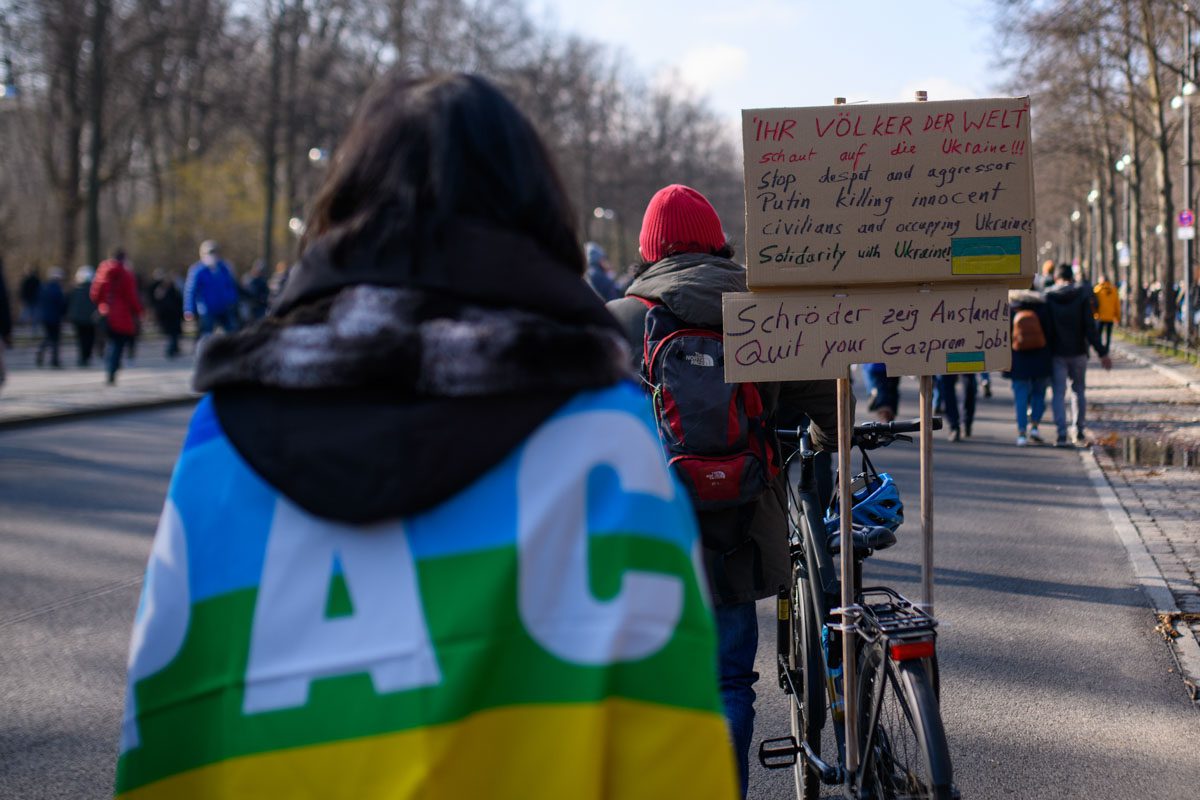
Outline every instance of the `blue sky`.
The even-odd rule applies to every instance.
[[[998,95],[991,65],[996,55],[989,0],[530,0],[536,17],[563,31],[574,32],[621,49],[641,74],[652,80],[682,80],[710,99],[713,108],[731,121],[740,120],[740,108],[819,105],[830,104],[835,96],[846,96],[849,102],[911,100],[915,89],[928,89],[931,101]]]

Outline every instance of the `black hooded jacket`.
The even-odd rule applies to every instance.
[[[559,407],[581,390],[612,385],[627,375],[627,355],[614,321],[576,271],[554,261],[528,238],[469,222],[429,261],[415,266],[380,248],[352,253],[335,264],[318,241],[296,266],[272,315],[237,334],[213,336],[202,351],[195,376],[196,389],[213,392],[217,418],[239,454],[270,484],[306,510],[324,518],[363,524],[404,516],[436,506],[491,469]]]
[[[752,601],[775,594],[780,586],[790,581],[790,564],[787,547],[786,486],[783,474],[750,508],[698,513],[706,567],[716,602],[723,605]],[[636,369],[641,369],[646,307],[638,297],[664,304],[674,315],[691,325],[720,331],[722,324],[722,293],[746,291],[745,269],[732,261],[711,255],[685,254],[664,258],[647,268],[629,287],[625,297],[607,304],[625,332]],[[758,384],[767,412],[781,426],[780,417],[791,419],[805,413],[811,420],[815,445],[824,449],[836,449],[837,413],[836,382],[829,380]]]
[[[1108,348],[1102,344],[1094,317],[1093,293],[1086,285],[1073,283],[1057,285],[1045,292],[1045,299],[1050,312],[1053,330],[1050,339],[1051,352],[1058,357],[1075,357],[1088,354],[1089,343],[1100,357],[1108,355]]]
[[[6,340],[11,337],[12,329],[11,302],[8,291],[4,271],[4,266],[2,260],[0,260],[0,340]]]

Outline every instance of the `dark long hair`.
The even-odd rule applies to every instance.
[[[564,267],[583,273],[584,261],[574,225],[575,218],[552,160],[532,125],[496,87],[476,75],[455,74],[416,80],[392,73],[366,94],[333,158],[330,171],[314,202],[301,243],[302,252],[319,238],[327,244],[335,264],[351,244],[360,246],[364,237],[393,252],[407,249],[415,260],[446,237],[457,218],[482,221],[531,238]]]

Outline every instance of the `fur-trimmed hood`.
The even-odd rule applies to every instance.
[[[391,271],[374,256],[363,263],[332,263],[325,249],[315,244],[293,271],[288,294],[269,317],[235,334],[211,337],[201,351],[194,380],[198,390],[213,392],[218,420],[237,451],[267,482],[311,513],[360,525],[417,513],[443,502],[497,464],[559,407],[581,391],[611,386],[628,374],[628,353],[618,326],[572,266],[555,263],[528,239],[476,226],[465,226],[436,258],[438,267]]]
[[[1024,306],[1029,307],[1045,304],[1045,299],[1041,293],[1031,290],[1009,290],[1009,300],[1010,306]]]

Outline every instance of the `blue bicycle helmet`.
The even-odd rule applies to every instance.
[[[863,473],[857,479],[865,482],[862,487],[853,493],[852,524],[859,526],[883,526],[894,532],[904,521],[903,505],[895,482],[888,473],[874,473],[870,475]],[[840,517],[838,510],[836,494],[825,517],[827,532],[831,535],[840,531]]]

